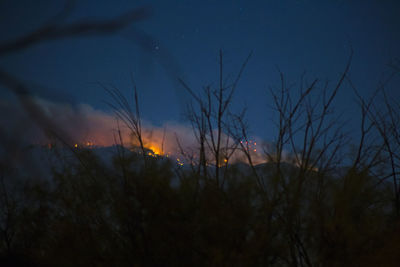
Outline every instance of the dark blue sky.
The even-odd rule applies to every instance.
[[[110,18],[135,7],[150,5],[154,14],[147,20],[139,23],[135,26],[157,39],[150,53],[145,52],[130,38],[132,28],[128,27],[120,33],[112,36],[79,38],[48,42],[32,47],[21,53],[8,55],[0,60],[0,66],[24,80],[31,81],[46,88],[34,88],[38,94],[55,101],[69,101],[73,103],[86,103],[100,109],[109,109],[105,103],[110,98],[96,83],[113,84],[128,94],[131,87],[131,72],[138,86],[142,111],[145,119],[159,126],[166,121],[181,121],[185,99],[184,92],[159,63],[158,57],[167,51],[178,64],[181,76],[195,89],[217,81],[217,57],[219,48],[224,50],[227,73],[235,73],[251,50],[253,55],[239,85],[234,104],[237,108],[247,106],[249,123],[254,134],[267,139],[272,138],[269,88],[279,85],[277,67],[293,82],[298,81],[301,74],[306,70],[309,81],[316,77],[324,80],[335,81],[343,70],[352,46],[354,54],[350,75],[354,83],[364,95],[370,94],[382,78],[391,71],[387,63],[396,58],[400,58],[400,1],[380,0],[297,0],[241,1],[204,0],[200,1],[180,0],[156,1],[95,1],[83,0],[78,2],[69,22],[84,18]],[[0,1],[0,41],[8,40],[35,29],[62,8],[63,1],[10,1]],[[348,87],[344,87],[337,98],[337,106],[353,117],[357,114],[353,104],[354,97]],[[399,79],[396,78],[389,89],[393,97],[400,98]],[[9,97],[2,87],[2,97]]]

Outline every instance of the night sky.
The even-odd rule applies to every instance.
[[[155,125],[161,125],[167,121],[184,122],[185,101],[189,98],[170,70],[182,78],[195,90],[201,90],[202,86],[217,83],[219,49],[223,50],[227,74],[235,74],[249,53],[254,52],[240,82],[233,104],[234,109],[248,107],[248,118],[252,133],[265,139],[273,138],[270,106],[272,101],[267,89],[279,86],[279,68],[294,86],[304,71],[308,80],[315,78],[335,82],[344,69],[352,48],[354,52],[350,75],[353,82],[364,96],[368,96],[391,71],[390,62],[400,58],[400,1],[392,0],[288,0],[250,1],[204,0],[200,1],[180,0],[156,1],[77,1],[75,9],[66,23],[86,18],[110,18],[131,9],[145,5],[152,9],[152,16],[114,35],[78,38],[42,43],[20,53],[10,54],[0,59],[0,67],[23,80],[36,85],[32,90],[36,95],[54,102],[85,103],[104,111],[111,109],[104,103],[110,99],[99,84],[113,84],[129,96],[132,87],[131,76],[135,79],[138,88],[143,118]],[[0,42],[13,39],[37,28],[63,7],[63,1],[0,1]],[[359,114],[354,103],[355,96],[345,84],[337,99],[336,105],[353,119]],[[151,51],[144,51],[132,37],[132,30],[138,28],[154,38]],[[399,77],[392,79],[388,89],[392,97],[400,97]],[[5,88],[1,88],[1,98],[13,101],[13,97]]]

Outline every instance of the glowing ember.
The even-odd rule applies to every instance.
[[[149,149],[154,152],[153,153],[153,154],[158,155],[163,155],[162,151],[157,147],[153,145],[151,145],[147,148]]]
[[[164,141],[164,136],[156,135],[153,131],[151,137],[144,136],[142,144],[144,149],[144,153],[146,156],[156,158],[169,158],[175,162],[179,166],[183,166],[187,164],[196,165],[200,160],[197,154],[192,151],[187,155],[178,148],[177,149],[176,141],[172,141],[168,139],[168,134]],[[253,164],[257,164],[265,162],[265,158],[259,151],[263,149],[257,149],[257,142],[254,140],[248,139],[250,140],[237,140],[236,151],[232,151],[232,154],[227,155],[230,150],[223,150],[223,157],[219,160],[218,164],[220,167],[239,162],[246,162],[242,154],[243,151],[251,155]],[[72,143],[72,147],[79,149],[92,149],[104,147],[104,142],[98,142],[97,138],[93,137],[89,139],[82,140],[82,142]],[[143,154],[139,141],[135,141],[135,138],[131,138],[128,142],[123,144],[132,151],[141,154]],[[208,159],[213,165],[213,157],[212,152],[206,150],[206,155]],[[45,145],[50,149],[53,145],[47,144]],[[178,155],[182,156],[184,157],[179,157]]]

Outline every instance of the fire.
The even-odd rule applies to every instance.
[[[80,143],[76,143],[72,146],[75,148],[94,148],[99,146],[97,145],[92,141],[85,141]]]
[[[158,145],[157,143],[152,142],[150,143],[145,143],[144,147],[150,151],[146,153],[149,154],[147,155],[154,157],[160,156],[164,156],[165,153],[163,151]],[[167,155],[168,157],[168,152]]]
[[[163,152],[158,147],[153,144],[152,144],[147,148],[149,149],[156,155],[163,155]]]

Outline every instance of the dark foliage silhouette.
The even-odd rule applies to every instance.
[[[50,146],[18,147],[17,137],[5,131],[0,131],[2,144],[0,167],[0,266],[397,266],[399,261],[400,239],[400,188],[399,181],[400,141],[399,136],[400,104],[389,97],[383,84],[370,100],[363,98],[349,77],[352,52],[338,81],[332,85],[316,79],[309,83],[301,76],[298,90],[289,87],[284,74],[280,73],[280,87],[269,91],[274,104],[276,139],[264,146],[263,163],[257,163],[249,146],[249,130],[244,111],[235,115],[229,108],[250,55],[232,80],[226,79],[222,50],[219,55],[219,78],[217,87],[206,86],[202,94],[196,94],[185,80],[178,81],[192,97],[187,116],[198,144],[192,151],[179,150],[188,163],[183,167],[167,157],[150,154],[143,141],[139,91],[134,86],[134,101],[129,101],[115,88],[107,88],[116,117],[131,130],[132,146],[126,146],[118,128],[115,135],[115,145],[105,149],[73,146],[63,128],[53,120],[30,98],[34,92],[19,78],[0,69],[0,83],[14,93],[24,110],[53,141]],[[109,34],[148,16],[148,9],[137,9],[109,21],[92,21],[66,25],[51,21],[38,30],[16,40],[0,44],[0,56],[20,51],[39,42],[96,34]],[[361,111],[359,141],[353,142],[346,133],[343,120],[336,111],[335,99],[345,82],[353,88]],[[30,150],[47,155],[48,163],[31,170],[14,158],[16,149],[20,154]],[[148,40],[140,34],[134,37],[144,46]],[[105,150],[114,152],[111,158],[100,157]],[[59,18],[67,16],[71,7],[67,6]],[[232,162],[237,152],[244,160]],[[396,63],[392,68],[397,76],[398,70]]]

